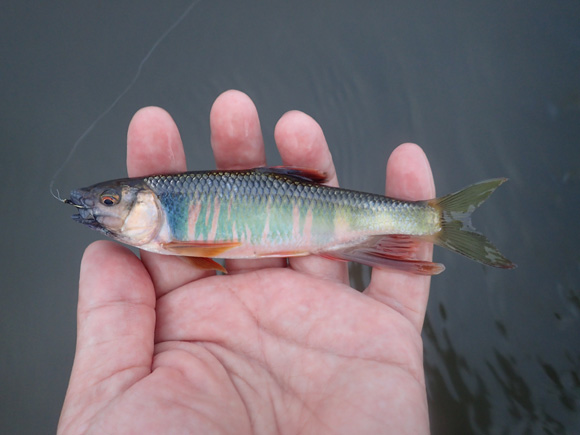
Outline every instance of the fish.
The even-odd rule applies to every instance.
[[[214,258],[237,259],[316,255],[339,261],[351,261],[374,267],[395,269],[422,275],[437,275],[445,269],[443,264],[417,259],[418,248],[422,242],[433,243],[489,266],[507,269],[516,268],[484,235],[475,231],[470,222],[471,215],[507,178],[497,178],[479,182],[455,193],[429,200],[406,201],[381,195],[323,185],[327,174],[313,169],[284,166],[228,171],[222,170],[198,171],[113,180],[74,190],[64,202],[78,208],[72,219],[125,244],[156,253],[185,257],[199,268],[226,271]]]

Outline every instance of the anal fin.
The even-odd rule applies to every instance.
[[[446,268],[441,264],[416,259],[417,248],[421,240],[411,236],[403,235],[386,235],[379,238],[375,238],[358,246],[339,250],[320,253],[317,255],[327,258],[345,261],[351,261],[367,265],[372,267],[396,269],[422,275],[435,275],[440,273]]]

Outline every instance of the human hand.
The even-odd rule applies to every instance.
[[[346,264],[314,256],[285,259],[227,260],[228,276],[200,270],[175,257],[141,252],[141,261],[128,249],[112,242],[99,241],[88,247],[82,260],[79,289],[77,345],[72,373],[59,424],[59,433],[358,433],[428,433],[428,417],[420,335],[428,297],[430,278],[392,270],[373,270],[369,287],[361,294],[349,286]],[[227,91],[215,101],[211,114],[212,145],[218,169],[255,168],[267,164],[257,112],[249,97],[237,91]],[[185,171],[186,167],[182,143],[176,125],[165,111],[152,107],[139,110],[129,126],[127,167],[130,177]],[[329,174],[329,185],[338,185],[330,152],[318,123],[301,112],[288,112],[277,124],[274,137],[285,165],[315,168]],[[418,146],[405,143],[393,152],[387,166],[387,195],[413,201],[435,197],[433,179],[427,158]],[[423,245],[418,257],[430,261],[433,247]]]

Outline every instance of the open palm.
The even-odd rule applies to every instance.
[[[96,242],[88,248],[82,260],[79,295],[77,348],[71,378],[59,424],[59,433],[407,433],[429,432],[420,335],[429,291],[429,278],[395,271],[374,269],[369,287],[362,294],[349,287],[346,264],[313,256],[288,259],[230,260],[225,264],[230,274],[222,276],[196,269],[179,258],[142,252],[140,260],[125,248],[111,242]],[[215,101],[211,115],[212,145],[218,169],[240,169],[266,165],[258,114],[249,97],[237,91],[227,91]],[[168,114],[157,107],[139,110],[128,129],[128,175],[132,176],[185,171],[185,157],[177,128]],[[329,174],[329,185],[338,185],[331,156],[321,129],[314,120],[301,112],[289,112],[280,119],[274,135],[284,164],[318,169]],[[406,143],[392,153],[387,168],[387,194],[404,199],[427,199],[435,196],[431,172],[426,157],[418,146]],[[424,245],[419,257],[430,259],[431,248]]]

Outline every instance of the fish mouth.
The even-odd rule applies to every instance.
[[[82,224],[86,225],[92,229],[102,231],[103,228],[93,213],[94,201],[86,196],[86,192],[81,189],[71,191],[70,199],[65,199],[64,203],[77,207],[78,213],[71,216],[73,220]]]

